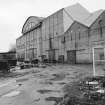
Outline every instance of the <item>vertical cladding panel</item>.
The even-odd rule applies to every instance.
[[[27,40],[30,41],[30,34],[28,32],[28,35]]]
[[[46,39],[50,38],[49,37],[49,18],[47,18],[46,21]]]
[[[42,25],[42,30],[41,28],[42,32],[42,41],[43,39],[43,31],[44,33],[43,22]]]
[[[67,50],[65,48],[64,53],[64,61],[67,62]]]
[[[53,15],[52,15],[49,17],[50,21],[50,26],[54,26],[53,25],[54,21],[53,23],[54,18],[53,20]]]
[[[45,33],[44,40],[46,40],[46,35],[47,37],[46,33],[47,27],[46,25],[47,19],[44,20],[45,28]]]
[[[46,52],[46,39],[44,42],[44,48]]]
[[[58,16],[56,12],[54,15],[54,25],[55,27],[58,23],[57,16]]]
[[[29,32],[29,40],[31,43],[31,32]]]
[[[55,50],[55,58],[58,62],[59,51],[57,50]]]
[[[31,43],[32,41],[32,49],[34,44],[33,40],[32,39]]]
[[[27,43],[28,34],[26,34],[26,41]]]
[[[49,29],[50,33],[50,37],[52,38],[54,33],[53,30],[54,30],[53,26],[54,28],[53,23],[53,16],[52,14],[49,18],[50,21],[48,22],[50,22],[49,27],[50,25]]]
[[[46,40],[46,50],[49,50],[49,40]]]
[[[46,52],[44,47],[43,50],[43,55],[46,55]]]
[[[54,50],[54,39],[52,39],[52,47]]]
[[[61,38],[61,49],[64,48],[64,43],[62,43],[62,36]]]
[[[63,50],[59,49],[59,55],[62,55],[62,51]]]
[[[58,19],[58,24],[63,24],[63,10],[62,10],[58,12],[58,18],[57,21]]]
[[[32,31],[32,41],[34,38],[34,31]]]
[[[71,46],[72,50],[78,49],[77,48],[77,43],[75,43],[75,40],[71,42]]]
[[[32,39],[32,30],[30,33],[30,42]]]
[[[98,32],[92,31],[90,33],[90,42],[95,41],[97,41],[101,39],[101,36],[98,29]]]
[[[61,49],[61,55],[64,55],[64,49]]]
[[[26,35],[24,35],[24,47],[26,50]]]
[[[53,37],[53,33],[54,35],[53,30],[53,26],[50,26],[50,34],[49,34],[52,39]]]
[[[42,41],[43,45],[42,43],[42,55],[44,51],[44,41]]]
[[[35,38],[33,41],[34,43],[34,47],[35,49],[36,42]]]
[[[32,48],[34,48],[34,32],[33,30],[32,37]]]
[[[58,28],[56,24],[54,27],[54,37],[57,37],[58,35]]]
[[[39,42],[39,46],[40,52],[40,57],[42,54],[42,44],[43,43]]]
[[[42,40],[44,40],[43,36],[44,38],[44,29],[42,25]]]
[[[21,39],[20,37],[19,45],[21,45]]]
[[[59,24],[58,25],[58,34],[59,36],[63,35],[64,30],[63,29],[63,23]]]
[[[43,40],[42,43],[42,48],[41,52],[42,50],[42,56],[44,51],[43,44]]]
[[[42,28],[42,39],[45,40],[45,21],[43,21]]]
[[[59,47],[61,50],[61,38],[60,37],[58,39],[59,43]]]
[[[28,35],[26,33],[26,50],[27,48],[27,37]]]
[[[38,40],[40,33],[39,28],[37,28],[37,58],[40,54],[39,45],[39,40]]]
[[[34,35],[33,36],[35,40],[36,38],[36,28],[33,33]]]
[[[58,49],[59,45],[58,47],[59,42],[58,44],[58,40],[55,36],[54,41],[54,48],[57,49]]]
[[[73,48],[72,47],[72,43],[74,43],[69,41],[67,44],[66,48],[68,49],[66,50],[72,50]]]
[[[66,49],[69,50],[70,50],[70,48],[71,42],[69,40],[66,44]]]
[[[71,41],[71,35],[69,31],[66,33],[65,34],[65,38],[66,42],[69,41]]]
[[[43,41],[43,48],[45,52],[46,45],[46,41]]]
[[[49,27],[46,27],[46,39],[49,39]]]
[[[31,31],[31,49],[32,47],[33,43],[32,39],[33,41],[33,31]]]
[[[48,51],[46,51],[46,59],[48,59]]]

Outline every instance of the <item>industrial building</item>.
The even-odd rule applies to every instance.
[[[64,8],[63,8],[49,16],[45,18],[33,16],[30,16],[26,21],[23,26],[22,31],[22,36],[19,37],[16,41],[16,47],[17,59],[25,60],[42,59],[40,60],[47,59],[50,61],[57,61],[62,63],[66,62],[67,63],[91,63],[92,61],[92,47],[97,46],[103,45],[104,47],[105,41],[105,11],[103,10],[99,10],[92,13],[91,13],[79,4],[78,3]],[[101,51],[100,51],[97,57],[99,59],[103,59],[103,55]]]

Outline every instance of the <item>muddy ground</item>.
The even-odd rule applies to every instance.
[[[64,96],[64,89],[65,85],[69,84],[69,86],[75,82],[87,76],[92,76],[92,65],[51,65],[44,68],[35,68],[19,70],[13,71],[12,73],[8,74],[3,77],[2,75],[0,78],[0,86],[1,84],[0,91],[0,105],[53,105],[61,100]],[[96,72],[98,73],[95,73],[99,75],[103,74],[103,71],[98,68]]]

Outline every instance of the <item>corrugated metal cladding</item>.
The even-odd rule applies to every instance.
[[[40,17],[32,16],[28,18],[23,26],[22,31],[22,36],[20,37],[16,40],[17,52],[17,59],[20,60],[31,60],[36,59],[36,58],[41,60],[43,59],[47,59],[51,61],[57,61],[62,63],[66,62],[71,64],[74,63],[91,63],[92,61],[92,47],[96,46],[101,45],[105,46],[105,43],[103,43],[105,40],[105,11],[103,10],[96,11],[92,13],[89,12],[83,7],[79,4],[75,4],[75,5],[70,6],[62,9],[45,18]],[[96,52],[99,54],[95,57],[98,59],[103,59],[102,56],[103,55],[102,52]]]

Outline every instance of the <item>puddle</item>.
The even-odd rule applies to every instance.
[[[42,94],[49,93],[47,92],[52,92],[52,90],[38,90],[37,92],[41,93]]]
[[[15,81],[17,82],[23,82],[29,80],[28,78],[22,78],[24,79],[19,79]]]
[[[75,74],[80,73],[78,71],[74,71],[73,74]]]
[[[61,82],[57,84],[61,85],[65,85],[67,83],[63,82]]]
[[[33,102],[36,102],[40,101],[40,98],[36,99],[34,99]]]
[[[60,102],[63,98],[64,97],[48,97],[44,99],[47,101],[55,101],[56,103],[56,104]]]
[[[40,79],[39,83],[45,85],[53,85],[53,82],[51,80],[47,79],[43,80],[45,79],[41,80]]]
[[[54,77],[51,79],[50,80],[56,81],[60,81],[64,79],[65,78],[65,74],[61,73],[62,74],[53,74]]]
[[[41,93],[42,94],[53,92],[59,92],[61,91],[51,90],[43,89],[45,90],[38,90],[37,92]]]
[[[3,97],[11,97],[16,96],[20,94],[20,91],[13,91],[9,93],[2,96]]]

